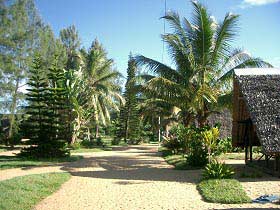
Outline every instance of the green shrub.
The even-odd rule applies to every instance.
[[[169,149],[164,147],[160,147],[158,151],[162,153],[160,154],[164,157],[172,155],[174,153]]]
[[[77,141],[69,145],[70,149],[76,150],[81,148],[81,142]]]
[[[204,180],[198,185],[198,189],[202,196],[206,201],[215,203],[232,204],[243,203],[247,203],[251,202],[251,199],[249,198],[239,182],[237,180],[233,179],[212,179],[208,180]]]
[[[208,161],[207,158],[207,149],[203,142],[202,132],[209,128],[203,127],[205,128],[194,128],[193,126],[191,133],[190,138],[188,142],[188,149],[187,160],[189,165],[196,167],[201,167],[206,165]]]
[[[233,150],[232,143],[232,138],[230,137],[226,137],[228,138],[225,138],[218,140],[217,146],[215,150],[214,149],[214,154],[217,156],[223,153],[233,152],[231,151]]]
[[[81,147],[88,148],[92,148],[97,145],[95,143],[94,141],[84,140],[82,142],[81,140],[81,144],[80,142]]]
[[[97,137],[96,141],[96,145],[99,146],[104,146],[105,144],[101,137]]]
[[[119,145],[120,141],[120,138],[116,137],[114,137],[111,142],[112,145]]]
[[[194,166],[201,167],[206,165],[208,161],[207,156],[207,152],[205,148],[203,148],[203,145],[201,141],[197,141],[193,140],[190,144],[190,150],[187,157],[187,161],[189,165]]]
[[[233,168],[223,163],[219,163],[218,161],[214,160],[211,163],[207,164],[203,172],[203,179],[230,179],[234,175],[234,171]]]
[[[170,137],[166,137],[162,142],[162,146],[167,148],[167,149],[171,150],[173,154],[178,154],[181,147],[181,145],[177,137],[176,136],[172,136]]]

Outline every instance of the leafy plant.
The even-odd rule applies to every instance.
[[[82,141],[81,142],[81,146],[84,148],[92,148],[97,145],[93,142],[95,141],[84,140]]]
[[[207,163],[207,151],[205,147],[204,146],[203,141],[202,141],[199,133],[195,133],[193,137],[195,138],[190,139],[189,147],[189,151],[187,155],[187,160],[189,165],[197,167],[201,167],[206,165]]]
[[[232,138],[230,137],[226,137],[228,138],[223,138],[218,140],[217,146],[215,151],[214,152],[216,156],[222,154],[220,153],[225,153],[232,152],[233,149],[232,144]]]
[[[105,144],[101,137],[97,137],[96,140],[96,145],[99,146],[104,146]]]
[[[203,179],[231,179],[234,174],[235,173],[232,167],[229,166],[224,163],[219,163],[218,161],[214,160],[212,162],[207,164],[203,172]]]
[[[70,148],[74,150],[80,149],[81,147],[81,142],[79,141],[77,141],[75,142],[71,144],[70,143]]]
[[[111,143],[113,145],[119,145],[120,141],[120,138],[119,138],[115,136],[112,140]]]
[[[162,142],[162,146],[167,148],[172,151],[173,154],[178,154],[181,147],[180,140],[179,142],[178,137],[174,136],[169,136],[171,137],[166,137]]]
[[[210,129],[202,132],[202,137],[207,148],[208,156],[208,160],[209,164],[211,162],[211,158],[212,152],[217,146],[217,141],[219,137],[219,129],[215,127],[214,127]]]

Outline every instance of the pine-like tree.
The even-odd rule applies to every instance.
[[[63,156],[66,152],[64,147],[67,142],[67,125],[66,121],[69,108],[66,103],[67,99],[67,92],[64,84],[65,78],[65,74],[63,69],[59,67],[59,60],[58,55],[55,55],[52,65],[49,69],[48,79],[49,85],[47,97],[48,99],[47,103],[49,110],[48,114],[49,116],[49,135],[53,150],[55,156]]]
[[[127,79],[125,87],[125,91],[124,95],[126,103],[121,112],[121,116],[120,117],[124,127],[123,130],[124,140],[126,143],[128,139],[133,143],[137,142],[139,137],[139,111],[137,107],[137,93],[135,90],[135,79],[137,70],[137,66],[135,61],[131,54],[130,53],[129,57],[127,73]]]
[[[46,118],[46,114],[48,110],[45,97],[47,92],[47,80],[43,77],[42,70],[42,62],[40,56],[37,55],[33,61],[33,67],[30,71],[30,76],[28,84],[29,88],[27,89],[28,93],[26,94],[28,103],[26,114],[29,116],[24,125],[25,136],[30,140],[26,142],[30,147],[22,149],[21,155],[26,156],[33,157],[37,157],[44,152],[45,145],[48,141],[48,119]]]
[[[57,68],[57,59],[54,59],[54,63],[47,78],[44,77],[42,65],[42,60],[40,56],[36,56],[33,62],[33,67],[30,71],[30,75],[28,84],[29,88],[27,89],[28,93],[26,94],[28,103],[27,110],[28,118],[24,124],[25,136],[30,139],[26,143],[30,146],[21,150],[20,155],[34,158],[43,157],[47,158],[54,157],[60,157],[65,156],[69,153],[65,148],[66,141],[62,138],[63,122],[62,116],[64,105],[63,101],[65,89],[59,87],[59,82],[62,77],[61,70]]]

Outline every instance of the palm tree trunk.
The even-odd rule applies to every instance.
[[[189,127],[193,120],[193,117],[191,113],[187,112],[181,114],[183,114],[183,119],[182,120],[185,127]]]
[[[209,115],[208,110],[206,105],[204,104],[203,110],[201,112],[198,116],[198,123],[200,128],[205,127],[203,126],[207,125],[207,120]]]

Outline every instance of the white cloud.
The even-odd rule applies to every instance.
[[[280,0],[243,0],[241,4],[240,5],[241,8],[245,8],[253,6],[259,6],[269,4],[280,2]]]

